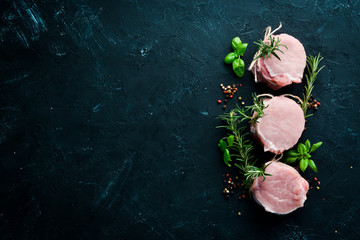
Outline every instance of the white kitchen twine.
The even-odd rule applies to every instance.
[[[260,50],[258,50],[255,54],[253,60],[250,65],[248,69],[248,70],[252,71],[251,70],[254,66],[254,73],[255,79],[254,79],[256,83],[258,82],[257,75],[257,62],[259,59],[259,58],[255,60],[256,57],[260,54]],[[278,28],[277,28],[273,31],[271,31],[271,26],[268,26],[266,29],[264,37],[264,42],[272,35],[282,27],[282,23],[280,21],[280,24]]]

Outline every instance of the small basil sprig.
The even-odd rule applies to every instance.
[[[228,54],[227,55],[224,60],[224,62],[228,64],[232,64],[233,69],[237,76],[242,77],[244,74],[245,65],[244,61],[240,58],[244,53],[246,49],[248,44],[246,43],[242,43],[242,42],[239,37],[235,37],[232,41],[232,47],[234,50],[235,51]]]
[[[234,135],[231,135],[227,137],[225,142],[222,138],[219,142],[218,146],[221,150],[223,153],[223,159],[226,166],[231,167],[231,165],[232,164],[228,163],[232,161],[231,158],[229,150],[229,148],[233,146],[234,140]]]
[[[299,163],[300,169],[303,173],[307,168],[308,166],[315,172],[317,172],[317,168],[313,160],[310,159],[311,157],[310,153],[314,152],[314,151],[322,145],[322,142],[320,142],[316,143],[311,146],[310,141],[306,140],[305,144],[301,143],[298,144],[296,150],[291,150],[286,152],[285,155],[285,161],[288,163],[293,163],[298,160],[300,161]]]

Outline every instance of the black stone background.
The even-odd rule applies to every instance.
[[[80,0],[76,1],[24,0],[2,0],[0,7],[0,239],[360,239],[359,214],[359,137],[360,131],[359,96],[360,3],[356,0],[340,1],[261,0],[247,1],[150,1]],[[223,97],[218,84],[242,83],[237,96],[242,96],[246,103],[250,103],[251,93],[291,93],[301,95],[303,86],[295,85],[273,92],[261,84],[255,84],[251,73],[247,71],[242,79],[235,76],[230,66],[224,64],[223,59],[230,50],[231,39],[237,35],[250,44],[243,58],[249,64],[256,49],[252,42],[262,38],[267,26],[277,27],[280,21],[284,27],[279,31],[293,35],[302,42],[308,54],[322,53],[326,67],[318,77],[314,92],[321,105],[315,115],[309,118],[301,142],[309,138],[312,142],[323,141],[323,146],[312,156],[318,165],[321,188],[309,192],[305,207],[285,216],[279,216],[267,213],[251,199],[239,201],[235,196],[226,201],[221,194],[224,173],[236,173],[236,169],[226,169],[216,146],[218,141],[225,133],[215,127],[221,123],[215,117],[224,111],[215,101]],[[228,105],[228,109],[234,107],[238,100],[233,99]]]

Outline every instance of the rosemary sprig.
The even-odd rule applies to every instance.
[[[245,138],[249,134],[244,132],[244,128],[238,128],[238,123],[244,120],[243,116],[238,114],[238,108],[232,110],[228,113],[223,114],[219,118],[227,124],[223,126],[218,126],[225,128],[231,132],[226,138],[221,139],[218,145],[220,149],[224,152],[224,156],[223,156],[225,164],[230,167],[231,166],[229,162],[231,162],[234,157],[237,162],[233,164],[239,168],[241,172],[245,177],[244,182],[247,187],[251,186],[252,183],[257,177],[262,176],[264,178],[270,174],[265,173],[265,165],[259,168],[255,166],[256,160],[251,153],[254,148],[251,142]]]
[[[312,91],[314,87],[314,83],[318,74],[324,67],[324,66],[319,67],[320,62],[324,59],[321,57],[320,52],[317,56],[313,56],[311,55],[307,56],[307,72],[309,72],[305,75],[306,79],[305,93],[303,93],[303,102],[301,107],[304,112],[305,117],[312,116],[310,115],[306,115],[306,113],[310,105],[309,101],[312,94]]]
[[[235,112],[239,114],[242,117],[240,121],[249,120],[249,122],[254,122],[254,123],[258,122],[258,119],[262,117],[264,114],[263,110],[268,106],[264,106],[263,99],[259,99],[255,93],[253,94],[252,95],[254,104],[249,106],[245,106],[245,108],[241,108],[237,106],[237,108],[235,108]],[[254,115],[255,111],[257,113]]]
[[[282,44],[280,44],[280,40],[281,41],[279,37],[275,40],[275,37],[270,37],[272,36],[269,37],[270,43],[266,43],[262,40],[258,40],[258,42],[254,42],[254,44],[256,44],[259,49],[259,54],[253,59],[255,60],[262,57],[264,60],[265,58],[268,59],[271,55],[271,54],[275,56],[277,59],[281,61],[280,57],[278,55],[275,51],[278,51],[282,53],[284,52],[280,49],[280,46],[282,46],[288,49],[286,45]]]

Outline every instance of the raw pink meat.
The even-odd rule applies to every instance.
[[[284,96],[273,97],[273,98],[264,100],[264,105],[267,106],[263,111],[265,115],[258,119],[256,124],[252,123],[250,129],[253,135],[264,147],[264,152],[269,151],[278,154],[293,147],[298,141],[305,127],[305,121],[304,114],[300,106],[295,101]]]
[[[265,172],[271,174],[271,176],[266,176],[265,181],[262,176],[258,177],[252,184],[251,190],[256,201],[265,208],[266,211],[278,214],[288,214],[300,207],[303,207],[309,187],[309,183],[292,167],[280,162],[270,161],[265,164],[271,164],[266,167]]]
[[[306,66],[306,53],[304,48],[300,41],[293,37],[287,34],[282,34],[278,35],[273,35],[274,39],[280,38],[280,44],[283,44],[287,46],[287,49],[281,45],[280,48],[284,53],[277,51],[276,52],[281,59],[281,61],[272,55],[267,59],[260,58],[257,62],[256,66],[257,76],[259,82],[263,82],[267,85],[274,90],[280,89],[282,87],[289,85],[293,83],[301,83],[302,78],[304,70]],[[251,69],[254,74],[255,67]]]

